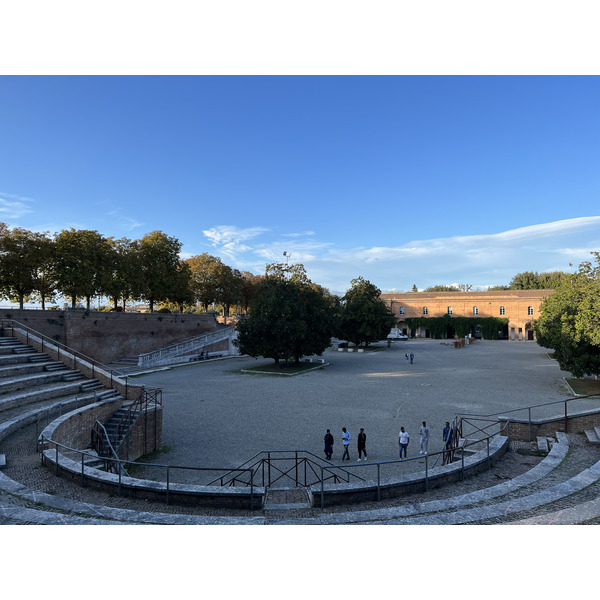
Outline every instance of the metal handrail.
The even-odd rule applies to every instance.
[[[166,475],[165,482],[166,486],[165,495],[165,501],[167,505],[169,504],[170,484],[170,470],[186,470],[202,472],[207,471],[247,471],[250,475],[250,500],[251,510],[254,510],[254,486],[253,473],[251,469],[232,469],[229,467],[199,467],[177,466],[169,465],[158,463],[144,463],[116,458],[103,457],[103,460],[117,462],[118,486],[118,496],[121,497],[122,493],[122,472],[126,472],[123,465],[137,465],[147,467],[154,467],[166,470]],[[53,444],[55,449],[56,474],[59,475],[59,447],[66,451],[75,453],[81,455],[81,486],[85,487],[85,465],[84,461],[85,457],[97,458],[92,454],[85,450],[75,449],[48,438],[42,435],[40,439],[41,455],[41,464],[44,465],[45,456],[44,453],[44,448],[46,444]],[[156,486],[148,487],[149,491],[156,492]]]
[[[34,339],[38,338],[41,344],[41,351],[44,352],[44,342],[49,349],[55,349],[59,360],[61,360],[60,355],[61,350],[68,355],[71,355],[73,359],[73,369],[77,369],[77,357],[83,365],[87,362],[91,368],[92,377],[96,377],[95,368],[106,374],[110,375],[110,388],[118,392],[117,383],[125,387],[125,396],[127,400],[127,391],[129,387],[142,390],[146,389],[145,386],[129,386],[128,381],[128,374],[117,369],[114,369],[90,357],[79,351],[65,345],[13,319],[2,319],[0,323],[0,330],[10,329],[13,337],[16,330],[25,335],[26,341],[28,345],[30,333]],[[117,375],[113,379],[113,374]]]
[[[97,419],[91,433],[92,443],[92,449],[96,450],[98,456],[104,460],[112,460],[111,457],[103,455],[103,446],[104,440],[105,440],[112,455],[118,461],[120,460],[117,453],[110,440],[108,433],[103,425]],[[122,469],[127,477],[128,475],[127,471],[122,466],[119,461],[117,464],[118,472]],[[97,440],[102,440],[103,443],[97,443]],[[101,432],[97,431],[101,428]]]
[[[107,372],[115,373],[119,376],[126,377],[126,373],[117,369],[114,369],[88,356],[83,353],[68,346],[36,330],[13,319],[2,319],[0,326],[1,330],[10,328],[13,335],[15,329],[23,329],[26,335],[26,343],[29,343],[29,332],[34,336],[39,337],[42,342],[46,341],[50,345],[63,350],[88,362],[94,367],[98,367]],[[9,325],[5,325],[8,321]]]
[[[257,453],[252,457],[240,465],[240,468],[252,469],[256,474],[261,468],[263,475],[263,486],[265,480],[264,471],[265,465],[267,469],[267,483],[265,487],[270,487],[280,479],[286,477],[290,478],[288,474],[291,470],[296,469],[295,483],[298,487],[298,477],[297,472],[300,464],[310,468],[313,474],[317,475],[315,468],[320,468],[322,462],[328,462],[310,451],[302,450],[265,450]],[[329,467],[342,472],[341,476],[337,471],[328,477],[328,479],[342,480],[344,475],[347,482],[352,476],[359,480],[366,481],[363,477],[350,472],[345,469],[346,465],[337,467],[333,466]],[[229,478],[230,472],[226,474],[208,483],[208,485],[214,485],[218,483],[222,486],[227,485],[235,485],[235,483],[247,484],[236,476]],[[276,462],[291,461],[294,460],[294,465],[285,472],[273,465]],[[272,479],[270,470],[272,467],[281,474],[275,479]],[[270,455],[277,455],[279,454],[294,454],[292,456],[279,457]],[[307,483],[306,471],[305,469],[304,486],[313,485]]]
[[[429,470],[434,467],[429,465],[429,460],[435,457],[436,464],[442,454],[443,455],[448,452],[451,452],[450,460],[448,464],[454,462],[454,455],[457,450],[462,450],[461,459],[461,477],[464,478],[464,459],[465,455],[464,450],[471,446],[478,444],[484,441],[487,442],[488,468],[490,464],[490,439],[495,436],[490,435],[480,440],[470,443],[466,443],[459,448],[458,445],[454,445],[451,450],[445,448],[441,451],[413,457],[388,461],[378,461],[370,463],[352,464],[346,465],[346,468],[362,468],[372,466],[377,466],[377,501],[381,501],[381,465],[388,465],[406,464],[408,462],[418,460],[425,460],[425,490],[428,491],[429,487]],[[324,508],[324,478],[322,474],[321,479],[321,508]],[[506,423],[505,427],[500,430],[501,433],[505,428],[508,432],[510,423]],[[456,428],[453,440],[453,445],[458,437]],[[325,471],[328,467],[321,467],[321,471]]]
[[[502,416],[507,416],[511,414],[523,411],[527,411],[528,415],[527,419],[529,428],[529,441],[531,441],[532,417],[532,409],[556,405],[564,405],[565,432],[568,433],[568,417],[569,419],[568,409],[569,403],[582,400],[591,399],[600,399],[600,394],[588,394],[559,400],[511,409],[489,414],[471,413],[457,413],[455,418],[461,421],[466,418],[477,418],[481,420]],[[564,415],[556,415],[561,418]],[[571,416],[576,416],[572,414]]]
[[[235,330],[235,326],[225,328],[199,335],[184,341],[174,343],[158,349],[138,355],[138,365],[142,366],[149,363],[155,359],[161,358],[165,356],[177,356],[183,352],[190,351],[190,349],[196,348],[199,344],[207,345],[216,343],[230,336]]]

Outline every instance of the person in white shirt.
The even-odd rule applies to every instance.
[[[404,458],[408,457],[407,456],[407,449],[409,442],[409,436],[408,431],[407,433],[402,425],[399,435],[399,449],[400,459],[402,459],[404,454]]]
[[[420,454],[427,454],[428,448],[429,433],[429,429],[425,421],[423,421],[419,431],[420,439]]]
[[[344,450],[343,457],[342,455],[342,460],[346,459],[350,461],[349,452],[349,448],[351,436],[349,432],[347,431],[345,427],[343,427],[342,430],[342,439]]]

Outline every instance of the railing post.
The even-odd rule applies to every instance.
[[[532,428],[531,415],[531,407],[529,407],[528,410],[528,418],[529,436],[529,440],[528,440],[531,444],[531,432]]]
[[[568,433],[568,410],[567,405],[568,407],[567,401],[566,399],[564,404],[565,406],[565,433]]]
[[[120,460],[117,461],[118,474],[119,478],[118,489],[118,496],[121,497],[121,488],[122,472]]]
[[[323,466],[320,466],[321,472],[321,508],[324,509],[324,473]]]
[[[251,511],[254,511],[254,493],[253,478],[254,472],[251,468],[250,474],[251,478],[250,482],[251,492]]]
[[[429,490],[428,479],[428,456],[429,455],[425,454],[425,491],[427,491]]]
[[[59,473],[59,460],[58,455],[59,457],[58,448],[58,444],[55,443],[55,452],[56,470],[56,474],[58,477]]]
[[[295,486],[298,487],[298,453],[296,449],[295,454]]]
[[[379,501],[381,500],[380,485],[380,463],[377,463],[377,500]]]
[[[81,487],[85,487],[84,482],[84,476],[85,478],[84,471],[84,454],[82,451],[81,456]]]
[[[489,470],[490,466],[490,439],[488,436],[487,441],[487,467]]]
[[[169,502],[169,482],[170,468],[167,464],[166,470],[167,468],[166,479],[166,503],[168,506]]]
[[[268,484],[269,488],[271,484],[271,467],[270,452],[268,452]]]
[[[464,444],[461,450],[461,480],[464,480]]]

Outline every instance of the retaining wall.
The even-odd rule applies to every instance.
[[[377,481],[324,485],[322,489],[320,484],[314,485],[310,488],[312,506],[317,507],[347,504],[396,498],[414,493],[424,492],[429,488],[456,481],[476,474],[487,469],[502,457],[508,448],[508,438],[497,436],[490,441],[489,456],[487,448],[470,457],[464,459],[464,471],[461,460],[448,465],[434,468],[429,470],[427,474],[423,471],[400,477],[382,479],[378,488]]]
[[[542,419],[532,420],[530,428],[530,422],[526,419],[515,419],[503,416],[499,418],[500,427],[502,431],[509,434],[511,439],[525,441],[534,440],[538,436],[554,436],[555,432],[576,433],[582,433],[587,429],[593,429],[594,426],[600,426],[600,410],[596,409],[592,410],[578,412],[576,415],[555,417],[547,419]],[[510,424],[508,433],[505,426],[508,421]]]
[[[13,319],[31,328],[104,364],[109,364],[122,357],[137,355],[146,352],[199,335],[217,330],[217,321],[214,314],[135,313],[76,310],[5,310],[0,311],[0,318]]]

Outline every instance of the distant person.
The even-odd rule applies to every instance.
[[[446,422],[443,432],[444,451],[443,454],[443,465],[451,463],[452,454],[451,450],[453,438],[453,428],[451,427],[449,422]]]
[[[427,426],[425,421],[423,421],[419,431],[420,439],[420,454],[424,454],[427,455],[428,448],[429,432],[429,427]]]
[[[365,454],[364,455],[364,461],[368,460],[367,459],[366,444],[366,435],[364,432],[364,428],[361,428],[357,438],[358,452],[358,457],[357,462],[361,462],[361,453]]]
[[[343,427],[342,430],[342,439],[344,450],[343,457],[342,455],[342,460],[346,459],[350,461],[349,452],[349,448],[351,437],[350,433],[347,431],[345,427]]]
[[[407,456],[407,449],[409,442],[409,436],[408,431],[407,433],[402,425],[399,435],[399,451],[400,459],[402,459],[404,453],[404,458],[408,457]]]
[[[327,460],[331,460],[332,455],[333,451],[334,439],[329,429],[328,428],[324,438],[324,449],[325,455]]]
[[[410,364],[413,364],[414,356],[414,355],[411,351],[410,356]]]
[[[406,362],[408,363],[409,362],[409,358],[408,353],[405,353]]]

